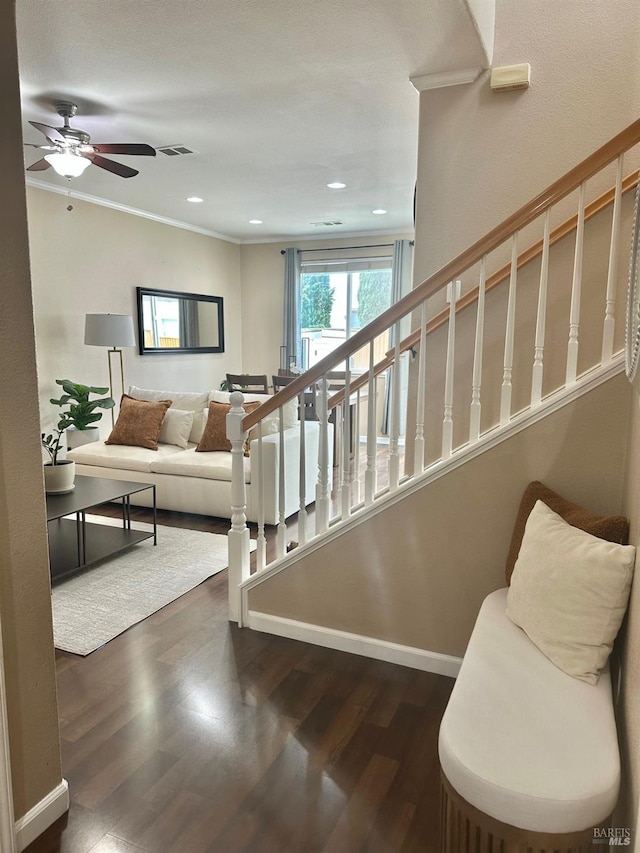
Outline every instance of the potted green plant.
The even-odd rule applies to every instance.
[[[103,396],[96,399],[90,399],[91,395],[107,395],[110,388],[102,387],[86,386],[66,379],[56,380],[56,384],[60,385],[65,393],[58,399],[50,399],[51,404],[68,407],[63,414],[67,421],[67,445],[69,449],[94,441],[98,440],[98,427],[94,425],[102,418],[102,412],[97,409],[112,409],[116,402],[109,396]]]
[[[50,434],[42,433],[41,438],[42,445],[49,456],[50,461],[44,464],[45,491],[49,494],[60,494],[68,492],[74,489],[75,469],[75,464],[74,460],[60,459],[59,454],[63,446],[62,436],[71,423],[67,415],[63,412],[56,426]]]

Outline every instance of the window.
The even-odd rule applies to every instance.
[[[330,263],[325,261],[303,263],[301,275],[301,307],[300,318],[304,369],[311,367],[391,306],[392,281],[391,258],[372,258],[360,260],[340,260]],[[351,359],[350,368],[354,370],[365,370],[368,366],[368,353],[359,353]],[[376,339],[374,358],[377,362],[387,349],[388,337],[386,333]]]

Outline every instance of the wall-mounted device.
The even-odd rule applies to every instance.
[[[519,64],[492,68],[490,82],[491,90],[497,92],[524,89],[528,88],[530,84],[531,68],[529,63]]]

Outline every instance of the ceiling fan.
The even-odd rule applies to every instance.
[[[77,105],[64,101],[55,103],[55,108],[64,121],[64,127],[56,128],[33,121],[28,122],[46,137],[48,144],[38,145],[26,143],[29,147],[33,147],[50,152],[26,169],[29,171],[41,171],[52,167],[59,175],[70,178],[80,176],[88,165],[92,164],[122,177],[129,178],[137,175],[138,171],[125,165],[101,156],[101,154],[115,154],[155,156],[156,152],[152,145],[132,143],[112,144],[91,144],[89,133],[70,127],[68,120],[76,115]]]

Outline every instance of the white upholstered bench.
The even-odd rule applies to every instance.
[[[490,594],[482,605],[464,660],[441,724],[439,746],[443,790],[442,851],[492,851],[525,849],[561,851],[587,849],[593,837],[593,828],[605,825],[616,803],[621,775],[609,671],[605,670],[595,686],[572,677],[554,665],[506,615],[507,588]]]

